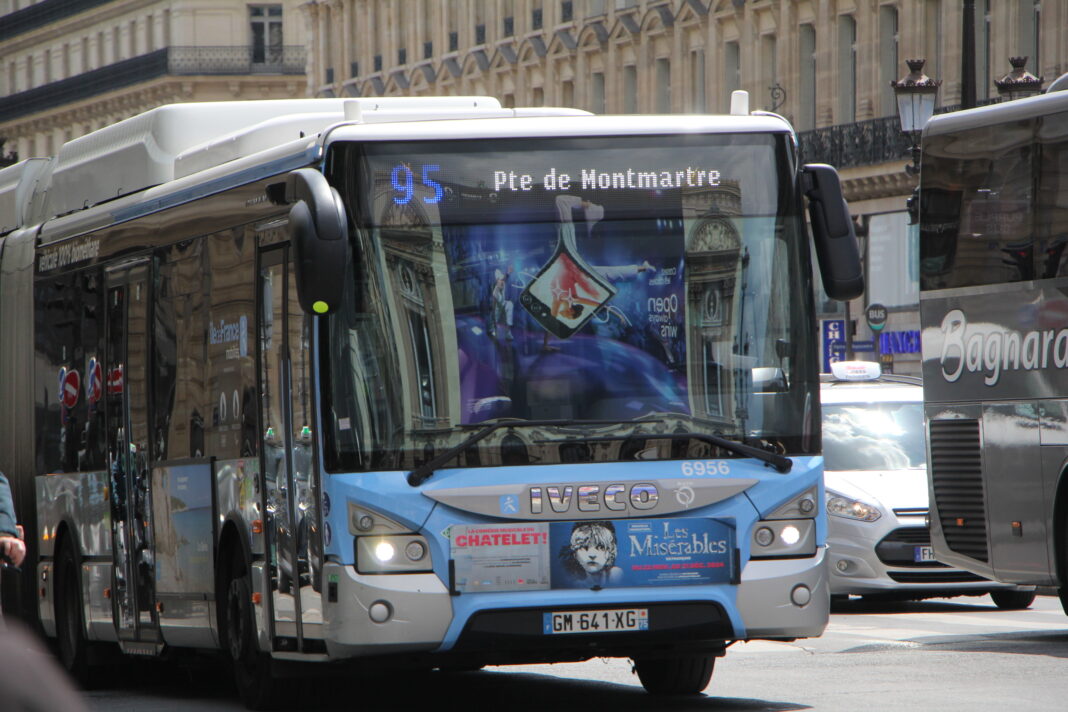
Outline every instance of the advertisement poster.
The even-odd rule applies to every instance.
[[[550,588],[548,560],[546,554],[548,547],[548,524],[531,523],[526,524],[474,525],[453,525],[449,530],[451,553],[455,567],[455,586],[457,590],[468,592],[543,590]]]
[[[554,523],[550,525],[550,547],[552,554],[551,580],[553,588],[574,588],[700,584],[730,581],[734,546],[732,529],[723,523],[708,519],[673,519],[669,520],[627,520]]]
[[[731,579],[734,544],[732,527],[716,520],[692,518],[688,519],[616,520],[488,525],[455,525],[450,528],[451,551],[455,566],[455,588],[464,592],[480,592],[630,586],[688,585],[725,582]]]
[[[440,209],[461,364],[462,422],[473,423],[504,417],[535,419],[560,418],[631,418],[652,412],[687,412],[684,264],[684,233],[678,196],[669,190],[656,195],[656,209],[636,214],[634,204],[647,198],[635,191],[508,191],[460,187],[445,190]]]

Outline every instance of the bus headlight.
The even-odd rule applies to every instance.
[[[878,507],[862,500],[852,498],[828,488],[826,492],[826,508],[829,515],[866,522],[873,522],[879,519],[882,515]]]
[[[750,545],[752,559],[811,556],[816,553],[816,539],[815,522],[811,519],[798,519],[796,520],[767,520],[758,522],[753,532]]]
[[[359,573],[365,574],[430,572],[432,569],[426,539],[420,535],[409,534],[405,535],[356,537],[355,542],[356,568]]]

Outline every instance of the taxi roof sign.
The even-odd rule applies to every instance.
[[[881,375],[881,368],[880,363],[864,361],[843,361],[831,363],[832,374],[836,379],[844,381],[865,381],[878,379]]]

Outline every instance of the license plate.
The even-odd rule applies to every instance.
[[[609,610],[600,610],[549,612],[543,614],[544,634],[604,633],[608,632],[648,630],[649,622],[648,609],[611,609]]]
[[[929,546],[914,546],[914,562],[927,562],[936,561],[933,550],[933,547]]]

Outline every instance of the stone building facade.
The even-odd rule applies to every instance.
[[[916,180],[904,171],[910,143],[900,132],[891,82],[907,74],[905,59],[925,57],[927,74],[942,81],[937,105],[950,111],[962,100],[963,0],[313,0],[300,4],[308,25],[308,93],[315,96],[403,96],[489,94],[509,105],[561,105],[603,113],[725,112],[732,89],[748,90],[752,106],[781,113],[797,127],[803,160],[838,166],[861,236],[869,279],[868,293],[848,306],[822,300],[821,330],[853,324],[858,358],[880,358],[897,372],[918,373],[918,287],[914,228],[909,227],[904,204]],[[1030,56],[1028,68],[1049,82],[1068,70],[1068,0],[974,0],[975,83],[978,102],[997,100],[994,80],[1009,72],[1011,56]],[[862,317],[869,302],[889,306],[890,320],[881,334],[871,333]],[[828,343],[826,357],[843,350]]]
[[[906,74],[905,59],[925,57],[927,74],[941,81],[939,110],[952,110],[961,102],[963,0],[277,0],[262,2],[223,0],[0,0],[0,165],[21,158],[54,154],[62,142],[154,107],[171,102],[323,96],[409,96],[489,94],[509,105],[564,105],[605,113],[726,112],[731,90],[747,89],[753,107],[780,112],[796,126],[803,160],[838,166],[861,236],[870,283],[867,295],[847,306],[821,299],[823,330],[852,324],[860,358],[882,357],[898,371],[918,371],[916,237],[903,208],[916,180],[904,171],[909,143],[900,133],[890,81]],[[1008,72],[1010,56],[1029,56],[1028,70],[1050,82],[1068,69],[1068,0],[974,0],[975,92],[980,102],[998,100],[993,81]],[[890,320],[882,335],[869,332],[862,315],[869,302],[889,306]],[[824,354],[841,353],[841,343]]]
[[[0,0],[0,131],[6,162],[19,158],[53,155],[63,142],[160,105],[174,102],[301,97],[305,94],[305,26],[296,0],[271,0],[254,3],[217,0]]]

